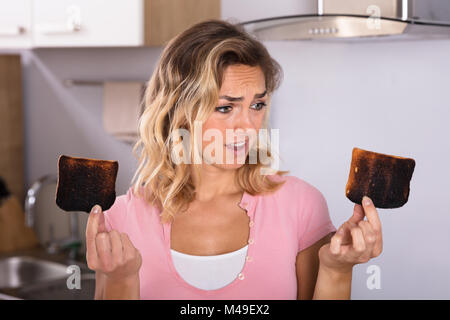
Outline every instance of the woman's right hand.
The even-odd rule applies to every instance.
[[[105,218],[101,206],[97,205],[92,208],[88,219],[86,231],[86,256],[88,268],[92,270],[100,272],[106,275],[107,281],[110,280],[116,284],[126,283],[133,279],[138,279],[139,271],[142,264],[142,259],[139,251],[133,245],[126,233],[121,233],[114,229],[107,231],[105,224]]]

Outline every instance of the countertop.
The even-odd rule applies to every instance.
[[[0,259],[1,259],[13,256],[29,256],[55,262],[66,263],[68,262],[67,255],[63,253],[51,254],[47,252],[43,246],[40,245],[33,248],[14,251],[8,252],[0,252]],[[79,263],[86,264],[85,256],[82,256],[75,261]]]

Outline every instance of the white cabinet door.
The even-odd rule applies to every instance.
[[[0,48],[30,48],[32,39],[31,34],[31,4],[32,0],[0,0]]]
[[[108,46],[142,46],[144,41],[144,0],[34,0],[33,17],[33,38],[35,47],[86,47],[93,46],[97,47]]]

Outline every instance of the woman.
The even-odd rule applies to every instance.
[[[256,163],[249,160],[253,151],[265,151],[272,160],[274,155],[253,133],[267,128],[271,93],[278,87],[281,77],[281,68],[270,56],[264,46],[236,26],[223,21],[212,20],[197,24],[179,35],[168,44],[148,85],[145,97],[145,110],[139,121],[140,138],[133,151],[142,146],[133,187],[124,195],[119,196],[112,207],[104,212],[96,205],[91,212],[86,230],[88,267],[96,272],[96,299],[349,299],[353,266],[378,256],[382,249],[381,225],[376,209],[366,196],[363,206],[355,205],[353,215],[336,231],[330,219],[326,202],[320,191],[305,181],[280,171],[270,174],[262,174],[270,165],[258,156]],[[189,133],[188,140],[183,136],[181,150],[177,134],[181,130]],[[196,129],[196,124],[201,124],[201,130]]]

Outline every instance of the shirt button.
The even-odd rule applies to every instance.
[[[251,244],[255,243],[254,242],[254,240],[253,239],[249,239],[248,243]]]
[[[244,274],[243,273],[239,273],[238,278],[241,280],[245,279],[244,278]]]
[[[248,256],[246,257],[247,261],[250,261],[248,262],[252,261],[252,257]]]
[[[250,221],[249,224],[250,227],[253,227],[254,226],[254,222],[252,221]]]

